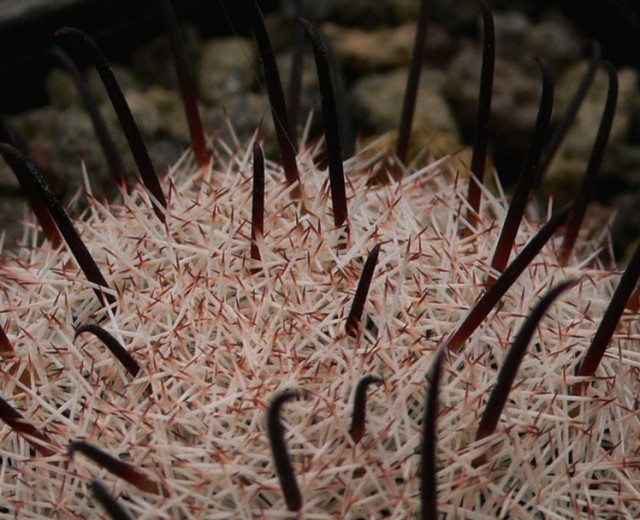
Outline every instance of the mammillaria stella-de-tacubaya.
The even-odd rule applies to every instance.
[[[2,326],[0,380],[0,517],[7,518],[233,518],[434,518],[441,514],[454,518],[637,518],[640,514],[639,336],[635,287],[640,267],[640,254],[633,255],[624,274],[600,260],[605,241],[581,226],[616,107],[616,74],[608,64],[609,95],[580,196],[564,209],[526,207],[540,155],[549,152],[546,138],[554,86],[542,61],[543,88],[536,128],[511,202],[482,186],[493,75],[491,15],[481,1],[485,42],[472,163],[466,168],[454,153],[436,160],[422,155],[408,162],[407,147],[421,52],[414,55],[396,151],[392,155],[374,144],[342,162],[329,68],[321,39],[309,22],[298,20],[312,43],[320,83],[325,141],[293,148],[280,81],[257,5],[248,2],[263,63],[281,157],[279,164],[263,159],[258,132],[247,146],[231,147],[203,136],[183,60],[177,59],[194,144],[162,178],[157,177],[123,98],[93,43],[76,29],[60,29],[61,36],[79,39],[93,52],[136,159],[142,183],[122,180],[119,201],[106,203],[93,196],[86,181],[87,210],[72,222],[7,132],[0,149],[30,199],[46,238],[29,231],[29,246],[7,255],[0,268]],[[415,49],[423,49],[426,17],[420,18]]]

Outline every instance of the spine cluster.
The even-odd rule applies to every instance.
[[[321,143],[293,149],[284,98],[259,9],[250,5],[264,66],[283,166],[263,156],[258,134],[238,150],[204,138],[182,59],[177,60],[193,138],[193,147],[160,179],[156,174],[110,69],[89,37],[72,28],[58,32],[84,41],[94,54],[140,169],[141,185],[120,180],[120,202],[103,203],[85,186],[88,210],[73,222],[9,134],[0,151],[21,182],[45,234],[45,243],[6,258],[0,267],[0,459],[1,517],[13,518],[91,518],[99,505],[109,518],[323,518],[490,517],[640,517],[639,327],[632,294],[640,272],[640,253],[636,252],[624,274],[601,264],[602,241],[581,240],[581,224],[615,110],[615,72],[609,67],[610,93],[581,199],[564,209],[527,204],[545,146],[553,93],[551,78],[543,63],[543,98],[530,152],[511,203],[483,187],[477,164],[484,163],[492,76],[492,20],[481,1],[486,39],[476,143],[470,171],[455,154],[407,163],[405,142],[393,157],[375,143],[343,162],[330,77],[322,40],[310,22],[300,21],[312,43],[323,99],[328,169],[318,166],[325,152]],[[400,136],[410,136],[412,102],[407,100]],[[415,46],[424,46],[425,6]],[[169,20],[174,18],[167,1],[161,3]],[[172,28],[173,46],[179,47],[176,27]]]

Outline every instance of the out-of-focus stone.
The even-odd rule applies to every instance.
[[[250,89],[256,79],[257,61],[257,55],[253,41],[238,37],[223,38],[215,39],[205,43],[197,76],[198,93],[204,102],[213,105],[219,102],[227,96],[244,92]]]
[[[568,199],[582,181],[601,119],[608,88],[608,76],[604,69],[599,69],[592,85],[574,121],[547,172],[544,183],[547,192],[566,195]],[[629,171],[637,171],[640,167],[640,155],[635,147],[623,146],[629,136],[633,111],[638,95],[638,72],[631,69],[623,69],[618,72],[619,89],[617,109],[599,177],[599,183],[631,187],[640,187],[640,176],[629,175]],[[584,61],[572,67],[559,79],[557,87],[557,113],[563,113],[567,104],[573,95],[586,70],[588,63]]]
[[[352,92],[353,112],[357,127],[367,129],[370,135],[376,135],[398,128],[407,76],[407,70],[403,68],[388,73],[369,76],[357,82]],[[446,78],[442,72],[435,70],[424,70],[421,77],[413,125],[413,134],[426,140],[428,145],[430,139],[435,148],[448,151],[454,150],[461,145],[456,125],[446,101],[441,94]]]
[[[144,46],[133,51],[130,58],[132,69],[136,71],[136,75],[140,82],[148,85],[157,84],[173,90],[178,90],[178,82],[171,48],[168,36],[163,35]],[[199,70],[199,64],[201,56],[202,43],[198,29],[191,23],[180,24],[180,33],[182,45],[189,66],[191,71]]]
[[[530,71],[523,71],[520,66],[506,60],[496,59],[492,105],[489,127],[492,138],[502,148],[510,148],[523,154],[526,143],[535,123],[541,90],[541,84],[538,67],[532,62]],[[475,124],[481,65],[480,49],[467,47],[457,55],[448,68],[445,93],[455,109],[456,114],[463,128],[472,132]]]
[[[361,72],[369,72],[389,69],[410,63],[415,30],[415,24],[406,25],[394,28],[386,27],[372,31],[351,28],[347,29],[333,24],[328,24],[323,27],[325,33],[332,43],[339,61],[345,68]]]

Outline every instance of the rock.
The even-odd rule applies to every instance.
[[[47,76],[45,80],[45,87],[49,99],[52,105],[58,108],[64,109],[74,106],[81,106],[83,101],[70,74],[63,70],[55,67]]]
[[[421,0],[377,0],[373,2],[369,0],[314,0],[306,2],[304,17],[315,22],[322,22],[330,20],[344,26],[371,28],[382,26],[393,26],[409,21],[415,21],[420,11],[421,5]],[[280,12],[285,19],[293,19],[295,15],[295,4],[297,0],[281,0]],[[477,16],[477,8],[469,3],[470,8],[464,4],[456,4],[452,10],[458,12],[466,8]],[[452,2],[447,1],[431,2],[437,5],[434,9],[440,9],[440,3],[443,9],[447,9]]]
[[[208,104],[214,105],[229,95],[236,94],[249,90],[255,81],[255,75],[258,64],[256,51],[252,40],[238,37],[216,38],[204,44],[200,67],[196,75],[198,92],[201,99]]]
[[[392,20],[401,23],[409,21],[415,21],[418,17],[420,12],[421,2],[413,0],[388,0],[389,6],[389,13]]]
[[[87,1],[85,0],[2,0],[2,9],[0,9],[0,29],[13,24],[20,23],[25,24],[42,17],[54,15],[64,10]]]
[[[140,90],[141,86],[134,73],[130,68],[114,63],[110,64],[120,88],[123,92]],[[94,67],[89,67],[85,72],[92,93],[99,105],[110,101],[102,80]]]
[[[496,63],[493,90],[492,108],[489,125],[491,138],[502,148],[523,154],[535,123],[541,90],[541,82],[537,66],[532,61],[530,70],[523,70],[519,65],[503,59],[497,59]],[[472,136],[475,123],[481,64],[481,54],[478,48],[465,47],[454,59],[447,70],[445,94],[452,104],[462,127]],[[510,172],[514,176],[517,172]]]
[[[596,74],[594,81],[574,121],[547,172],[544,183],[546,190],[555,193],[567,190],[570,195],[582,181],[600,122],[608,88],[608,75],[601,68]],[[640,157],[634,147],[623,146],[630,133],[632,116],[638,94],[638,72],[631,69],[624,69],[618,72],[619,91],[617,108],[598,183],[640,187],[640,178],[629,175],[629,171],[638,170]],[[557,87],[557,113],[562,114],[586,70],[587,62],[583,62],[572,67],[559,79]]]
[[[58,108],[65,109],[71,107],[84,107],[84,102],[70,74],[62,66],[51,69],[45,80],[47,94],[52,105]],[[106,102],[110,103],[109,98],[102,81],[95,68],[89,67],[85,72],[80,71],[85,77],[95,101],[99,105]],[[110,64],[122,92],[137,90],[141,88],[139,83],[132,70],[118,64]]]
[[[146,89],[144,90],[126,90],[124,94],[134,119],[143,137],[150,138],[157,136],[161,127],[161,116],[159,112],[159,108],[155,105],[153,97],[147,95],[155,89]],[[107,115],[107,118],[114,133],[122,133],[117,116],[109,103],[104,103],[101,107],[102,113]]]
[[[582,50],[582,43],[579,37],[566,19],[560,16],[558,12],[552,11],[547,13],[542,21],[532,26],[525,36],[525,46],[533,56],[543,57],[556,70],[561,70],[570,64],[574,63],[580,59]]]
[[[372,27],[390,22],[391,9],[389,0],[377,0],[373,2],[369,0],[315,0],[305,2],[304,17],[315,22],[321,22],[329,19],[342,25],[362,27]],[[281,0],[281,12],[286,19],[293,19],[295,15],[295,0]]]
[[[614,141],[605,153],[601,184],[613,184],[617,187],[624,187],[624,189],[637,191],[640,187],[640,145]],[[611,192],[606,195],[612,196]]]
[[[145,94],[152,106],[156,107],[159,120],[156,129],[156,136],[168,137],[175,141],[178,146],[183,147],[189,144],[189,130],[182,99],[177,90],[169,90],[159,86],[148,88]]]
[[[563,149],[571,155],[587,157],[590,152],[601,117],[608,89],[608,76],[604,68],[599,68],[589,91],[577,115],[575,123],[568,134],[563,144]],[[626,68],[618,71],[618,79],[619,87],[617,107],[609,143],[616,144],[625,138],[630,130],[632,111],[635,105],[638,94],[638,72],[632,69]],[[580,83],[588,65],[586,61],[582,62],[571,67],[557,81],[557,111],[562,113],[575,92],[576,87]]]
[[[305,125],[307,118],[311,111],[318,107],[320,99],[319,88],[316,70],[315,61],[311,51],[308,48],[304,55],[301,91],[302,91],[298,122],[299,127]],[[285,93],[287,104],[287,109],[290,110],[291,106],[289,98],[292,57],[290,53],[277,55],[277,61],[281,76]],[[334,74],[332,76],[334,85],[339,81]],[[318,117],[315,117],[314,123],[318,121]]]
[[[53,148],[54,152],[51,158],[51,167],[61,183],[69,188],[67,192],[74,193],[82,184],[82,162],[86,165],[87,171],[92,182],[97,182],[92,186],[96,187],[102,183],[106,177],[106,172],[104,156],[95,135],[91,121],[85,110],[81,107],[71,107],[56,112],[56,130],[52,136]]]
[[[515,11],[508,11],[506,12],[493,14],[495,27],[496,45],[496,54],[501,59],[516,62],[521,62],[524,60],[532,60],[536,56],[527,46],[527,39],[529,34],[532,29],[532,23],[523,13]]]
[[[30,111],[15,117],[11,122],[23,140],[27,142],[29,147],[29,152],[41,167],[45,176],[49,176],[52,168],[52,158],[56,152],[52,137],[58,132],[57,119],[57,111],[52,105]],[[2,160],[0,162],[0,184],[3,190],[5,186],[16,188],[18,185],[14,175]]]
[[[166,175],[167,172],[170,167],[175,164],[178,159],[184,153],[186,148],[181,144],[170,138],[161,138],[153,140],[148,146],[149,148],[149,152],[157,172],[162,176]]]
[[[271,118],[271,111],[265,95],[249,93],[251,94],[231,95],[224,99],[220,106],[205,108],[203,115],[203,124],[209,133],[214,133],[229,142],[237,138],[242,143],[247,141],[253,134],[261,123],[261,135],[267,134],[273,136],[273,124]],[[229,121],[233,122],[234,135],[230,132]]]
[[[304,30],[299,24],[295,23],[294,18],[287,18],[275,13],[265,14],[265,25],[270,38],[272,48],[275,54],[284,52],[288,52],[292,50],[294,32],[298,30],[304,34]],[[306,37],[304,37],[305,46],[308,47]]]
[[[401,68],[387,73],[369,76],[358,81],[352,90],[353,113],[357,126],[367,129],[370,135],[376,135],[398,128],[408,70]],[[427,69],[422,71],[413,126],[414,135],[428,136],[427,139],[437,139],[439,148],[450,151],[461,146],[457,128],[448,105],[441,93],[446,79],[445,75],[440,71]]]
[[[16,244],[21,244],[25,229],[22,223],[28,220],[32,215],[31,209],[27,207],[25,200],[21,197],[12,192],[8,193],[4,191],[3,181],[0,181],[0,208],[0,223],[2,223],[2,230],[0,233],[0,253],[5,254],[9,251],[15,248]],[[5,166],[4,164],[0,166],[0,179],[2,179],[4,174]],[[13,175],[10,171],[9,174]]]
[[[330,40],[340,63],[347,69],[359,72],[369,72],[389,69],[410,63],[415,31],[415,23],[405,25],[394,28],[385,27],[371,31],[341,27],[334,24],[326,24],[323,28],[326,35]]]
[[[559,70],[580,58],[582,47],[581,41],[567,21],[554,11],[548,12],[540,22],[534,22],[520,11],[494,12],[496,39],[496,53],[499,58],[519,63],[531,62],[534,58],[539,57],[545,59],[555,70]]]
[[[164,35],[135,50],[131,53],[130,60],[131,66],[140,82],[146,85],[156,84],[172,90],[178,90],[178,82],[168,36]],[[198,29],[192,23],[182,23],[180,27],[180,34],[183,48],[185,52],[188,65],[192,72],[199,69],[198,64],[201,58],[202,43]]]

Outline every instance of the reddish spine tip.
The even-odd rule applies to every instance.
[[[355,443],[358,443],[362,438],[365,432],[366,412],[367,391],[371,384],[383,384],[383,379],[377,376],[369,375],[362,378],[357,384],[355,393],[352,420],[349,431],[350,435]]]
[[[165,214],[167,202],[161,187],[159,178],[149,156],[148,151],[128,104],[122,92],[111,68],[104,56],[95,43],[88,35],[77,29],[69,27],[64,27],[55,32],[55,36],[71,36],[75,38],[89,51],[119,120],[144,184],[152,197],[153,210],[162,223],[166,221]]]
[[[633,293],[630,297],[626,307],[627,310],[633,313],[637,313],[640,309],[640,287],[637,287]]]
[[[285,440],[284,430],[281,423],[280,416],[281,409],[284,403],[300,395],[299,391],[285,390],[272,398],[267,417],[267,426],[269,439],[276,472],[278,478],[281,486],[287,507],[291,511],[299,511],[302,507],[302,497],[298,486],[293,467],[287,448]]]
[[[438,397],[441,380],[445,350],[441,348],[437,353],[432,367],[429,379],[430,384],[424,413],[420,464],[421,468],[420,495],[421,501],[420,520],[436,520],[438,516],[437,495],[437,465],[436,456],[437,434],[437,417],[439,412]]]
[[[15,352],[13,347],[2,326],[0,324],[0,360],[5,356],[10,356]]]
[[[365,304],[373,277],[379,254],[381,244],[377,244],[369,254],[366,261],[359,281],[351,308],[345,324],[345,330],[348,335],[354,336],[358,333]]]

